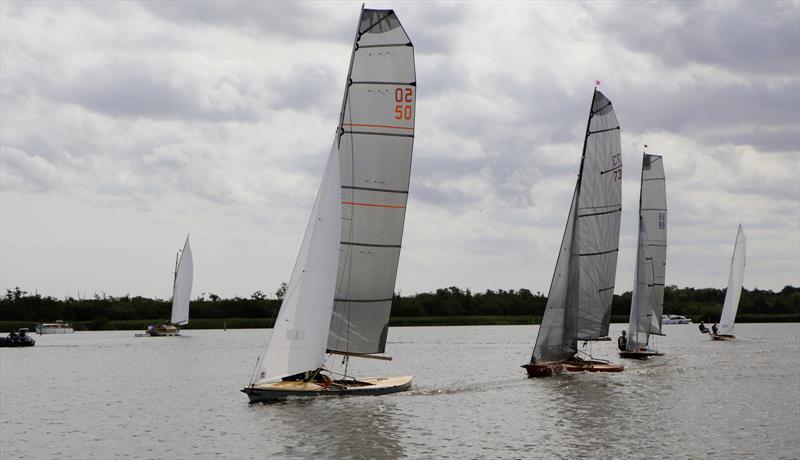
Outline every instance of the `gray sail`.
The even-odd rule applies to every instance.
[[[594,91],[578,178],[549,293],[545,312],[533,352],[532,362],[549,362],[566,360],[576,353],[578,340],[592,340],[608,335],[617,259],[621,210],[621,186],[622,172],[620,130],[611,102],[599,91]]]
[[[644,154],[642,168],[640,196],[640,215],[643,221],[648,239],[649,251],[653,258],[654,287],[656,304],[651,323],[651,333],[660,334],[662,330],[661,317],[662,319],[665,279],[667,242],[667,210],[664,165],[662,156],[656,155]]]
[[[637,251],[636,265],[634,277],[634,288],[632,294],[630,317],[628,331],[627,351],[637,351],[648,345],[650,333],[659,333],[653,330],[653,321],[657,310],[661,311],[658,306],[654,287],[654,260],[651,254],[651,248],[648,242],[648,236],[643,217],[640,216],[638,228]],[[660,324],[660,311],[658,315]]]
[[[380,353],[384,351],[401,245],[408,192],[414,133],[416,86],[413,45],[393,11],[362,9],[352,55],[339,127],[339,151],[342,191],[342,237],[334,307],[328,338],[328,350],[348,353]]]

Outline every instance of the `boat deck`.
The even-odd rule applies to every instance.
[[[400,376],[398,377],[379,377],[346,381],[338,380],[326,385],[320,382],[302,381],[283,381],[271,383],[255,384],[240,390],[248,395],[251,402],[265,402],[283,399],[290,397],[306,397],[330,395],[344,396],[349,395],[381,395],[399,392],[407,390],[411,385],[413,376]]]

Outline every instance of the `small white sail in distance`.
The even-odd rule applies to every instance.
[[[720,321],[719,335],[733,335],[734,325],[739,303],[742,288],[745,265],[746,251],[746,239],[740,223],[738,231],[732,258],[726,294]]]
[[[341,186],[338,150],[334,141],[329,155],[322,180],[288,286],[265,353],[261,361],[258,383],[264,382],[318,368],[324,364],[326,345],[333,307],[335,285],[337,276],[341,234]]]
[[[189,309],[191,292],[193,280],[193,262],[191,249],[188,234],[177,266],[174,281],[173,291],[172,310],[170,323],[176,325],[184,325],[189,323]]]

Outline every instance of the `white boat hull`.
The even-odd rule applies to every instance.
[[[240,390],[249,396],[251,403],[260,402],[268,402],[282,400],[291,397],[340,396],[359,395],[385,395],[404,391],[411,387],[413,376],[408,376],[395,377],[359,379],[355,385],[351,384],[340,385],[338,381],[331,385],[325,386],[316,382],[288,381],[252,385]]]
[[[36,332],[41,335],[44,334],[60,334],[73,333],[74,329],[71,327],[64,327],[44,326],[40,325],[36,327]]]

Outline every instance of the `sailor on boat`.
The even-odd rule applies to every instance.
[[[701,320],[699,327],[700,332],[703,334],[709,333],[709,331],[703,323]]]
[[[712,331],[713,335],[718,335],[718,328],[716,323],[715,322],[712,326]]]
[[[618,347],[620,351],[625,351],[627,346],[626,330],[621,330],[621,335],[618,339]]]

